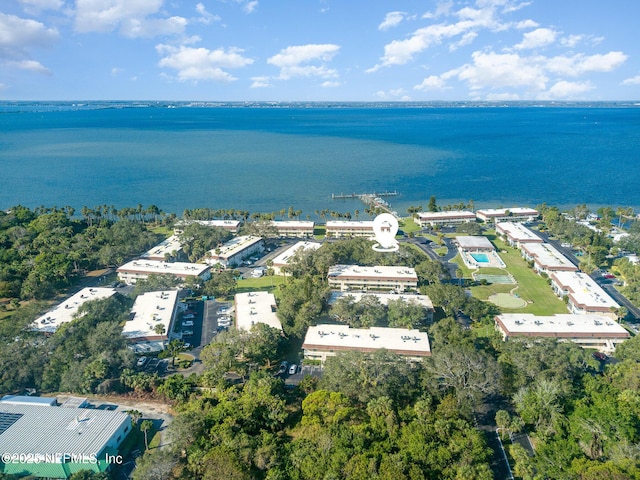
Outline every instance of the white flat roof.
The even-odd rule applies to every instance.
[[[113,411],[79,408],[46,407],[30,405],[22,405],[0,404],[0,417],[9,422],[15,420],[0,436],[0,451],[4,454],[29,455],[37,456],[44,463],[44,455],[54,456],[58,454],[82,455],[91,456],[100,454],[113,437],[121,428],[125,422],[131,423],[129,415],[122,411]]]
[[[116,270],[119,272],[124,272],[146,274],[170,274],[181,277],[188,276],[200,276],[211,267],[205,264],[188,263],[184,262],[166,262],[158,260],[142,259],[130,261]]]
[[[429,296],[423,295],[380,293],[347,292],[346,292],[332,291],[328,302],[331,306],[341,298],[349,296],[353,297],[355,302],[359,302],[363,296],[375,296],[383,305],[387,305],[391,300],[403,300],[407,302],[414,302],[428,310],[434,310],[433,304]]]
[[[351,328],[347,325],[339,325],[322,324],[308,328],[303,345],[304,349],[333,350],[356,350],[368,352],[384,348],[402,355],[413,356],[427,356],[431,355],[429,339],[427,333],[414,329],[374,327],[367,329],[361,329]]]
[[[255,292],[251,292],[236,294],[235,299],[236,325],[238,329],[249,331],[255,323],[264,323],[273,328],[282,330],[282,326],[276,314],[276,303],[275,296],[271,293],[260,291]]]
[[[278,228],[290,228],[309,229],[313,229],[316,222],[310,221],[272,221],[271,224]]]
[[[596,315],[557,314],[552,316],[536,316],[532,314],[520,313],[502,314],[495,317],[497,322],[507,334],[518,335],[562,337],[570,338],[585,337],[604,337],[627,338],[631,335],[618,323],[607,317]]]
[[[248,248],[262,241],[262,237],[252,236],[239,236],[233,238],[225,243],[219,248],[210,250],[211,258],[219,258],[228,259]],[[215,253],[217,249],[220,253]]]
[[[419,212],[418,215],[421,219],[428,220],[430,219],[437,220],[453,218],[475,218],[476,214],[470,211],[458,210],[453,210],[451,211],[425,212]]]
[[[303,241],[301,241],[296,243],[281,253],[273,259],[273,266],[282,266],[287,265],[289,260],[300,250],[316,250],[322,246],[322,243]]]
[[[352,228],[371,229],[373,232],[373,221],[326,221],[326,227],[329,228],[341,229],[342,228]]]
[[[85,288],[51,309],[46,313],[35,320],[31,325],[31,329],[43,332],[54,333],[61,324],[69,322],[73,320],[81,305],[92,300],[109,298],[115,294],[116,290],[112,288],[93,287],[95,288]]]
[[[514,215],[518,216],[527,215],[531,215],[536,216],[540,213],[537,210],[525,207],[514,207],[510,208],[484,209],[480,209],[475,213],[489,217],[496,216],[503,216],[506,212],[510,212]]]
[[[137,338],[144,339],[151,337],[157,338],[161,337],[154,330],[157,324],[162,324],[165,328],[165,332],[162,336],[167,337],[170,331],[171,322],[178,294],[177,290],[148,292],[138,296],[135,301],[131,311],[130,319],[125,324],[122,331],[122,335],[127,338],[132,340]]]
[[[577,270],[577,268],[570,260],[551,245],[547,243],[524,243],[520,249],[536,259],[534,261],[546,269],[553,270],[559,268]]]
[[[455,237],[455,241],[461,248],[466,249],[474,249],[495,250],[495,248],[488,238],[481,236],[465,236],[464,235]]]
[[[619,308],[620,305],[588,275],[582,272],[566,272],[552,272],[551,277],[559,287],[570,292],[570,295],[577,306],[581,306],[587,308],[597,308],[602,309]]]
[[[174,252],[178,252],[183,247],[177,235],[172,235],[142,255],[141,254],[141,258],[145,259],[149,258],[158,259],[164,259],[166,254],[170,255]]]
[[[402,266],[371,266],[345,265],[334,265],[329,268],[328,276],[334,278],[356,278],[360,279],[365,278],[388,278],[402,280],[417,281],[417,275],[414,268]]]
[[[506,235],[515,242],[527,242],[542,243],[543,239],[536,234],[530,229],[520,223],[510,222],[500,222],[496,224],[496,230]]]

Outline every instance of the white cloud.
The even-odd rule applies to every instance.
[[[538,23],[531,19],[526,19],[528,20],[521,21],[515,24],[515,28],[518,29],[525,29],[536,28],[540,25]]]
[[[554,30],[546,28],[539,28],[530,32],[526,32],[523,36],[523,39],[521,43],[515,45],[514,48],[521,50],[524,49],[533,49],[547,46],[555,42],[557,34]]]
[[[446,83],[444,77],[432,75],[424,79],[421,84],[414,86],[414,90],[424,90],[424,91],[436,89],[443,89],[446,87]]]
[[[326,81],[321,84],[321,86],[324,88],[334,88],[338,87],[342,85],[341,82],[335,81]]]
[[[370,73],[375,72],[381,68],[405,64],[412,61],[414,57],[425,50],[446,40],[461,36],[462,40],[458,42],[458,46],[467,44],[475,38],[474,34],[479,30],[486,29],[497,31],[508,28],[508,24],[501,22],[497,16],[497,7],[506,5],[509,0],[499,0],[495,1],[478,1],[479,8],[465,7],[451,14],[457,16],[459,21],[452,23],[444,23],[434,24],[418,29],[408,38],[400,40],[395,40],[384,46],[384,55],[380,58],[380,62],[366,71]],[[436,15],[424,14],[423,18],[432,18]],[[443,10],[449,14],[449,7],[447,3],[447,9]]]
[[[472,94],[477,97],[484,92],[486,98],[494,98],[498,95],[511,94],[515,95],[515,90],[520,90],[519,95],[528,98],[547,99],[564,98],[576,98],[595,87],[588,81],[570,81],[565,77],[575,77],[593,72],[606,72],[615,69],[625,61],[627,56],[621,52],[612,52],[602,55],[598,54],[589,56],[582,54],[567,56],[548,57],[540,55],[522,55],[518,53],[502,53],[475,51],[472,56],[472,62],[437,76],[428,77],[414,89],[425,90],[443,85],[445,80],[454,77],[467,84]]]
[[[36,20],[25,19],[12,15],[0,13],[0,65],[7,69],[17,69],[39,74],[51,74],[50,70],[37,61],[31,58],[31,50],[37,48],[48,48],[58,39],[59,35],[57,29],[49,28]]]
[[[451,43],[449,46],[449,51],[454,51],[461,47],[471,44],[475,38],[479,35],[475,32],[469,32],[465,34],[464,34],[461,39],[457,42]]]
[[[113,67],[111,70],[111,75],[113,76],[117,76],[124,71],[123,70],[123,69],[118,67]]]
[[[561,38],[560,41],[561,45],[562,45],[569,48],[573,48],[577,45],[583,41],[584,41],[585,37],[584,35],[576,35],[572,34],[568,36]]]
[[[45,10],[58,10],[62,8],[64,4],[63,0],[20,0],[20,3],[24,6],[26,11],[35,11],[37,12]]]
[[[254,0],[255,1],[251,1],[246,4],[243,9],[245,13],[249,14],[254,12],[258,6],[259,2]]]
[[[385,31],[400,24],[404,18],[406,12],[397,11],[393,11],[395,12],[390,12],[386,14],[385,18],[382,23],[378,26],[378,30]]]
[[[397,89],[391,89],[387,91],[378,91],[375,95],[378,99],[388,101],[410,101],[411,98],[404,89],[401,88]]]
[[[50,75],[51,73],[49,69],[43,66],[40,62],[33,60],[21,60],[19,61],[9,61],[4,65],[14,68],[40,74]]]
[[[613,70],[625,62],[628,56],[622,52],[616,51],[603,54],[598,54],[590,55],[578,54],[571,56],[557,56],[546,60],[545,68],[551,72],[557,74],[575,77],[591,72],[608,72]]]
[[[490,52],[473,52],[473,65],[466,65],[455,71],[459,79],[468,83],[469,87],[473,90],[502,88],[506,87],[513,88],[519,87],[536,91],[541,91],[545,89],[548,79],[544,71],[536,62],[532,62],[530,58],[524,58],[516,54],[501,54]]]
[[[621,82],[622,85],[640,85],[640,75],[637,75],[637,76],[629,78],[626,79]]]
[[[538,97],[540,99],[571,99],[580,98],[582,94],[594,88],[590,82],[573,82],[562,80],[553,85],[549,90]]]
[[[272,86],[270,82],[270,77],[266,76],[260,76],[258,77],[252,77],[252,83],[250,87],[251,88],[265,88],[270,87]]]
[[[142,20],[134,19],[129,19],[122,24],[120,31],[125,37],[134,38],[151,38],[160,35],[175,35],[183,33],[188,23],[187,19],[177,16],[164,19],[146,19]]]
[[[43,24],[37,21],[29,19],[25,19],[12,15],[0,13],[0,57],[23,56],[27,49],[35,47],[49,47],[53,41],[57,40],[59,35],[56,29],[47,27]]]
[[[178,47],[161,44],[156,46],[158,53],[164,57],[159,61],[159,66],[176,70],[179,81],[186,81],[211,80],[224,83],[228,83],[237,79],[224,69],[240,68],[253,63],[253,59],[242,56],[243,50],[236,48],[210,50],[205,48],[195,48],[183,46]]]
[[[336,77],[338,73],[334,70],[329,68],[325,65],[340,51],[340,46],[332,44],[307,44],[309,45],[292,46],[285,48],[278,53],[267,60],[268,63],[280,68],[279,78],[284,80],[296,77],[306,77],[315,76],[327,78]],[[311,63],[319,63],[319,65],[308,65]]]
[[[218,22],[222,19],[217,15],[212,14],[206,10],[206,7],[201,3],[196,4],[196,12],[200,15],[196,20],[198,23],[209,24],[214,21]]]
[[[151,37],[159,35],[182,33],[188,21],[181,17],[159,18],[147,18],[153,15],[161,13],[163,0],[76,0],[75,23],[75,30],[80,33],[97,32],[105,33],[120,29],[125,36],[132,37]]]

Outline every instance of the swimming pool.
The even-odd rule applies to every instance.
[[[487,254],[483,253],[470,253],[471,257],[478,263],[490,263],[489,258]]]

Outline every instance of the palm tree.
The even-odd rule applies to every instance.
[[[161,323],[157,324],[156,324],[154,328],[154,332],[159,335],[162,336],[166,331],[165,325]]]
[[[140,430],[144,433],[145,445],[145,449],[147,450],[149,449],[148,442],[148,435],[149,429],[150,431],[153,426],[153,424],[151,420],[145,420],[141,422],[140,426]]]

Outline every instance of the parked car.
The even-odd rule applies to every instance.
[[[293,375],[297,373],[297,366],[296,364],[292,364],[289,368],[289,375]]]
[[[182,333],[183,338],[185,336],[191,336],[193,335],[193,331],[189,330],[186,330],[182,331]]]
[[[601,352],[594,352],[593,355],[594,358],[601,361],[606,361],[608,360],[608,356],[605,354]]]
[[[187,321],[183,321],[181,325],[184,327],[190,327],[194,325],[194,322],[189,320]]]
[[[183,315],[183,319],[186,320],[191,320],[195,318],[195,315],[191,314],[186,314],[188,315]]]
[[[144,356],[140,356],[142,357],[138,358],[137,363],[136,365],[139,367],[143,367],[147,362],[148,361],[148,357]]]

